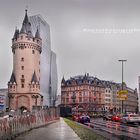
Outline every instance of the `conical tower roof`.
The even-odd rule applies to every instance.
[[[19,35],[19,31],[16,27],[15,32],[13,38],[13,39],[17,39]]]
[[[25,24],[23,24],[21,29],[20,32],[21,33],[28,33],[26,31]]]
[[[37,38],[41,39],[40,34],[38,27],[37,28],[37,32],[36,30],[35,38]]]
[[[14,74],[13,71],[9,82],[14,83],[15,82],[16,84],[16,79]]]
[[[65,83],[65,79],[63,75],[63,77],[61,83]]]
[[[34,37],[33,36],[31,28],[31,23],[29,21],[28,17],[27,10],[25,10],[25,15],[22,25],[20,33],[28,33],[26,34],[30,37]]]
[[[25,11],[25,16],[23,22],[25,24],[29,23],[29,21],[27,13],[27,8]]]
[[[35,71],[34,72],[31,80],[31,84],[33,82],[38,82],[37,77]]]

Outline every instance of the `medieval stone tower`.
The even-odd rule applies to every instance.
[[[12,40],[13,63],[13,71],[9,82],[8,83],[9,101],[9,105],[10,109],[15,109],[13,110],[22,109],[26,109],[30,111],[31,111],[33,107],[41,106],[42,104],[43,97],[40,93],[40,56],[42,48],[42,39],[41,39],[38,27],[37,27],[36,31],[35,36],[33,36],[31,28],[31,24],[28,19],[27,10],[26,11],[25,16],[22,25],[21,30],[16,29]]]

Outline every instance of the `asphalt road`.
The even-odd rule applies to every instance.
[[[119,122],[106,121],[101,118],[99,119],[92,119],[91,121],[91,125],[93,128],[94,129],[101,131],[107,132],[108,133],[113,134],[117,136],[126,136],[126,137],[139,140],[140,138],[140,125],[138,124],[123,124]]]

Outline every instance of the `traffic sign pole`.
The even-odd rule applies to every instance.
[[[123,83],[124,85],[123,78],[123,62],[126,62],[128,60],[119,60],[117,61],[122,62],[122,91],[123,89]],[[122,114],[123,112],[123,108],[124,104],[123,106],[124,101],[123,103],[124,100],[122,100]]]

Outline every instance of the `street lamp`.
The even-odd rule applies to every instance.
[[[74,92],[73,95],[71,97],[73,105],[73,107],[74,107],[76,96]]]
[[[123,84],[124,86],[123,77],[123,63],[127,61],[128,60],[119,60],[117,61],[122,62],[122,91],[123,89]],[[123,99],[122,101],[122,114],[123,112]]]

